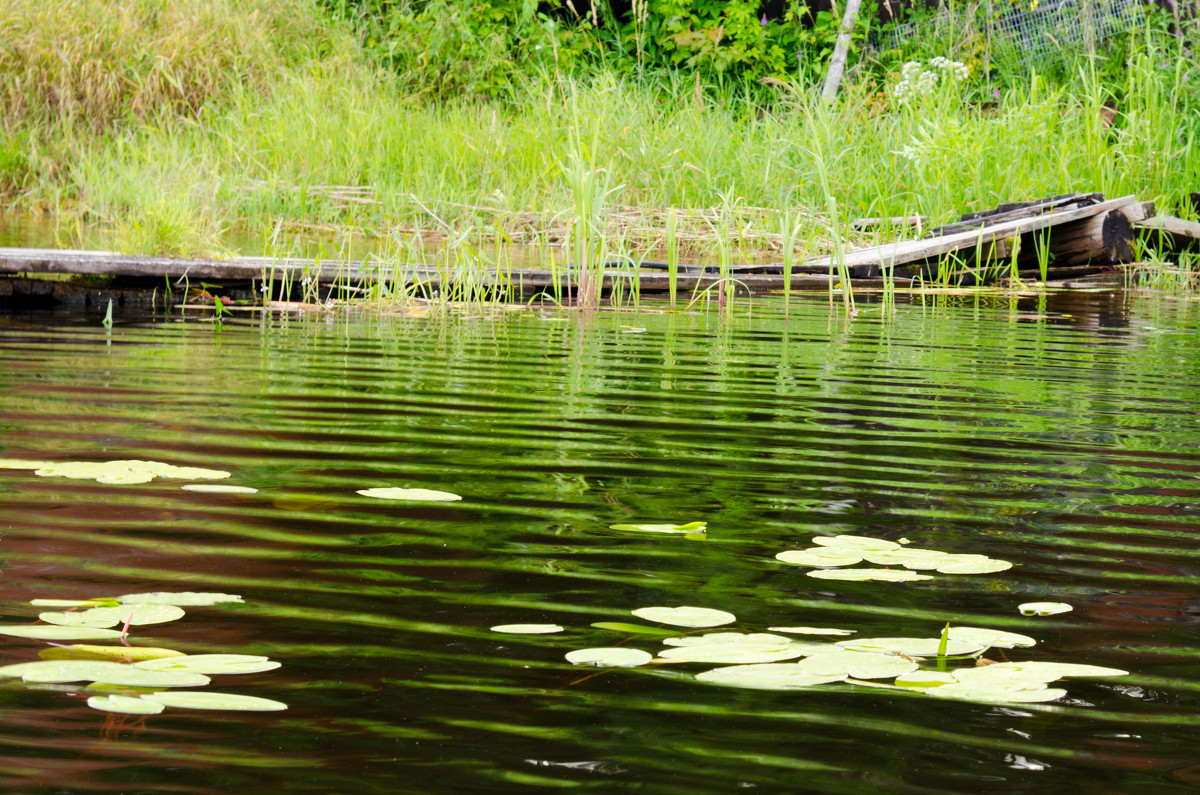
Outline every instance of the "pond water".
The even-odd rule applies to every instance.
[[[901,306],[887,324],[871,306],[850,323],[821,301],[797,301],[787,315],[767,300],[724,321],[715,315],[490,311],[444,318],[380,313],[213,323],[175,316],[122,317],[107,331],[96,316],[12,315],[0,319],[2,457],[59,461],[137,459],[222,469],[256,494],[195,493],[168,479],[124,486],[0,469],[2,623],[34,622],[32,599],[78,599],[158,590],[238,593],[244,603],[189,608],[180,621],[131,628],[131,642],[195,653],[261,654],[283,663],[276,671],[214,678],[213,689],[285,701],[286,712],[171,710],[143,717],[90,710],[84,686],[0,682],[0,789],[6,792],[407,792],[636,791],[658,793],[1063,791],[1084,783],[1088,792],[1179,792],[1200,787],[1200,543],[1200,353],[1197,303],[1110,291],[1038,298],[964,299]],[[570,666],[563,654],[592,646],[663,650],[659,639],[592,627],[593,622],[649,623],[629,615],[637,607],[684,605],[731,611],[741,632],[779,625],[853,629],[859,637],[937,637],[945,623],[1020,632],[1038,640],[1034,648],[988,650],[991,660],[1048,660],[1118,667],[1129,677],[1065,680],[1066,697],[1046,703],[974,703],[836,683],[783,692],[697,682],[706,662],[609,669]],[[773,557],[819,536],[850,533],[1012,561],[1008,571],[896,583],[821,581]],[[390,486],[441,490],[463,496],[454,502],[372,500],[356,490]],[[611,524],[708,522],[705,537],[614,531]],[[35,661],[44,641],[0,637],[0,663]],[[1072,613],[1024,618],[1016,606],[1033,600],[1070,603]],[[489,630],[507,623],[559,623],[561,634],[513,635]]]

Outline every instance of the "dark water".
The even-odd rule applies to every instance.
[[[178,318],[122,319],[107,333],[96,317],[16,316],[0,319],[0,457],[64,460],[148,459],[232,470],[228,483],[259,488],[253,496],[187,493],[170,481],[119,487],[0,469],[2,622],[33,621],[29,599],[88,597],[151,590],[241,593],[246,604],[192,609],[178,622],[134,629],[135,642],[187,651],[267,654],[284,665],[274,672],[218,678],[212,688],[287,701],[286,713],[172,711],[139,719],[90,710],[77,688],[0,684],[0,789],[6,792],[535,792],[565,789],[659,793],[798,792],[1180,792],[1200,788],[1200,426],[1197,303],[1102,292],[1068,297],[903,306],[887,325],[869,310],[849,324],[818,302],[796,304],[788,319],[766,302],[723,323],[715,316],[606,313],[591,317],[506,311],[445,319],[374,314],[213,324]],[[1123,680],[1069,680],[1067,698],[1050,704],[986,705],[834,685],[789,693],[705,686],[692,678],[706,663],[598,672],[565,664],[567,650],[618,643],[655,652],[660,644],[590,627],[650,605],[695,605],[732,611],[745,631],[780,624],[855,628],[861,636],[935,636],[945,622],[1018,631],[1038,638],[1035,649],[990,652],[1010,658],[1093,663],[1131,670]],[[899,584],[816,581],[772,558],[818,534],[852,532],[1012,560],[1012,571]],[[427,487],[464,495],[454,503],[380,502],[354,493],[373,486]],[[613,532],[611,523],[708,521],[707,540]],[[497,635],[492,624],[557,621],[567,633],[541,636]],[[0,638],[1,662],[33,660],[42,642]],[[1038,619],[1019,616],[1017,603],[1067,601],[1075,612]]]

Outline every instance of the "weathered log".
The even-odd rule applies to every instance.
[[[1134,241],[1133,222],[1142,221],[1154,213],[1154,202],[1144,202],[1131,204],[1089,218],[1055,227],[1048,232],[1048,250],[1056,267],[1090,264],[1095,265],[1110,265],[1131,261],[1134,257],[1133,245]]]
[[[1134,223],[1133,225],[1141,239],[1154,249],[1162,251],[1175,252],[1197,247],[1200,243],[1200,223],[1195,222],[1167,215],[1158,215]]]

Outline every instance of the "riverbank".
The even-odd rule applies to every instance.
[[[51,17],[30,10],[25,27],[43,26],[40,40],[30,32],[0,65],[0,83],[15,97],[18,85],[37,87],[6,121],[0,152],[0,186],[13,212],[64,217],[61,245],[76,246],[85,234],[98,246],[131,254],[186,256],[331,252],[351,241],[391,253],[462,245],[521,244],[561,260],[587,249],[592,261],[657,255],[673,243],[685,259],[724,259],[735,265],[792,257],[798,260],[903,237],[905,226],[886,224],[867,233],[849,227],[854,218],[924,216],[933,226],[999,203],[1080,190],[1140,196],[1174,212],[1200,184],[1200,160],[1192,144],[1200,130],[1200,76],[1182,40],[1148,28],[1120,42],[1123,67],[1101,59],[1061,67],[1054,78],[966,69],[965,80],[938,72],[927,52],[922,62],[936,77],[929,92],[898,98],[899,75],[860,66],[833,105],[820,101],[811,85],[780,79],[755,92],[701,82],[685,72],[649,75],[548,68],[514,75],[503,99],[463,98],[434,103],[401,92],[397,80],[366,58],[351,34],[305,3],[264,0],[246,7],[209,1],[175,24],[191,32],[166,39],[170,25],[137,21],[142,3],[118,3],[112,12],[75,0],[73,10],[96,22],[71,41],[112,42],[74,50],[73,72],[51,73],[36,56],[62,44]],[[138,63],[165,51],[119,85],[133,88],[87,91],[73,106],[62,101],[66,84],[95,78],[106,58]],[[247,44],[217,34],[255,14],[263,33]]]

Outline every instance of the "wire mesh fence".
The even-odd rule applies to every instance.
[[[1036,63],[1055,59],[1068,49],[1091,48],[1108,37],[1130,31],[1142,23],[1144,12],[1143,0],[1021,0],[1013,3],[985,1],[974,5],[947,6],[929,19],[897,25],[879,37],[877,46],[883,49],[903,49],[907,42],[947,36],[960,40],[981,36],[985,47],[993,53]]]

